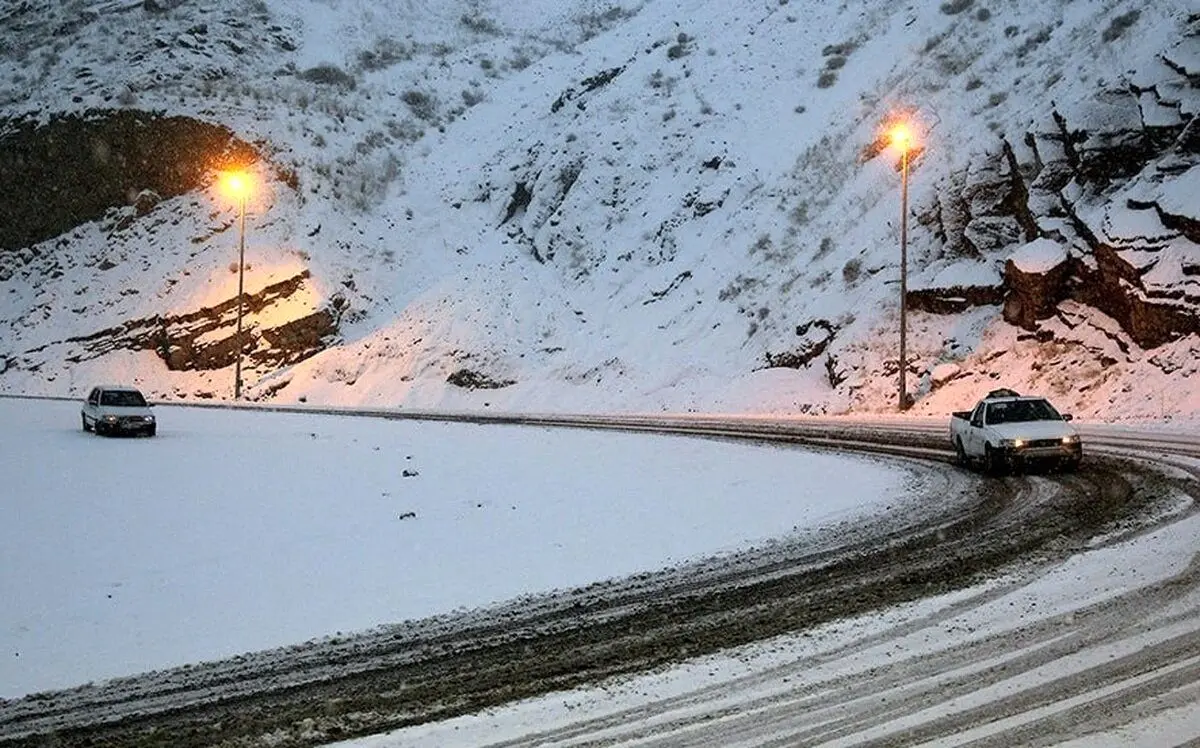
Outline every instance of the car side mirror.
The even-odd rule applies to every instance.
[[[1073,415],[1068,413],[1069,414],[1062,414],[1062,417],[1064,421],[1072,421],[1073,419]]]

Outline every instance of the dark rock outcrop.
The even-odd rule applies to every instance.
[[[910,290],[906,295],[907,305],[910,310],[941,314],[958,314],[972,307],[998,305],[1004,302],[1005,290],[1004,285],[974,285],[972,286],[956,286]]]
[[[118,326],[48,344],[13,356],[12,367],[32,370],[41,365],[39,353],[53,347],[67,347],[65,360],[73,362],[95,359],[118,350],[154,351],[171,371],[217,370],[232,366],[237,359],[239,348],[236,329],[238,303],[236,298],[182,315],[152,317],[129,320]],[[297,363],[325,349],[337,336],[341,310],[331,307],[309,310],[282,323],[270,327],[259,324],[256,316],[285,306],[308,282],[309,272],[304,272],[268,287],[257,293],[245,295],[243,305],[243,360],[247,366],[272,369]]]
[[[248,164],[260,158],[253,146],[235,138],[228,128],[182,116],[169,116],[132,110],[101,110],[78,115],[56,115],[43,125],[31,119],[0,120],[0,251],[19,249],[59,235],[85,222],[101,218],[110,209],[135,203],[146,209],[146,199],[137,199],[149,189],[162,200],[200,188],[213,169],[224,162]]]
[[[447,383],[461,388],[473,390],[478,389],[500,389],[516,384],[515,380],[503,379],[498,379],[470,369],[463,368],[452,372],[447,378]]]
[[[790,350],[778,353],[766,352],[764,356],[765,368],[785,368],[804,369],[813,361],[825,353],[839,331],[830,321],[823,319],[815,319],[796,327],[796,335],[802,340]]]
[[[1062,258],[1050,264],[1006,260],[1003,284],[1004,319],[1033,332],[1067,300],[1090,306],[1114,318],[1131,341],[1147,349],[1200,331],[1200,282],[1196,278],[1200,254],[1200,204],[1193,199],[1200,174],[1200,118],[1195,113],[1200,102],[1200,77],[1172,63],[1167,52],[1162,60],[1179,75],[1171,80],[1169,72],[1153,87],[1105,88],[1088,100],[1055,109],[1047,121],[1027,134],[1020,152],[1006,141],[990,159],[950,176],[924,221],[949,257],[977,250],[983,260],[996,260],[1037,242],[1052,242],[1064,249]],[[953,289],[927,289],[908,293],[911,308],[938,313],[956,313],[971,304]]]
[[[1118,321],[1129,337],[1141,347],[1151,349],[1186,335],[1200,333],[1200,296],[1189,296],[1183,292],[1166,295],[1148,293],[1141,281],[1140,273],[1112,247],[1100,243],[1094,251],[1095,265],[1077,261],[1072,263],[1072,297],[1101,311]]]
[[[1004,301],[1003,316],[1009,323],[1031,331],[1037,329],[1039,321],[1053,316],[1059,303],[1069,296],[1067,283],[1072,271],[1068,256],[1057,243],[1047,239],[1039,239],[1027,245],[1006,261],[1004,272],[1004,285],[1007,291]],[[1026,249],[1042,255],[1034,258]]]

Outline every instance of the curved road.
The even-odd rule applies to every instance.
[[[1116,432],[1087,433],[1085,465],[1077,474],[983,478],[952,465],[944,427],[899,421],[888,424],[831,419],[795,421],[711,417],[487,416],[355,411],[355,415],[603,428],[796,443],[818,448],[864,451],[916,462],[924,474],[920,496],[896,497],[903,508],[863,525],[835,526],[742,554],[497,607],[380,629],[355,638],[309,644],[0,703],[0,746],[305,746],[441,720],[539,695],[640,672],[996,580],[999,596],[1018,569],[1046,570],[1084,549],[1102,548],[1191,516],[1200,497],[1200,446],[1194,440]],[[763,744],[913,744],[979,730],[978,745],[1034,744],[1073,736],[1075,722],[1125,724],[1127,704],[1157,703],[1159,710],[1192,698],[1200,678],[1200,614],[1194,609],[1162,620],[1147,613],[1197,594],[1200,568],[1164,584],[1111,598],[1064,623],[1053,619],[1022,631],[1019,643],[1004,635],[900,664],[884,673],[837,668],[824,685],[763,692],[751,707],[734,697],[752,684],[735,684],[528,736],[511,744],[614,744],[662,745]],[[1045,687],[926,719],[905,721],[935,700],[973,692],[987,677],[999,684],[1016,667],[1034,671],[1081,644],[1120,646],[1131,634],[1165,628],[1149,645]],[[812,674],[838,660],[826,651],[788,666]],[[913,625],[915,630],[955,614],[953,607]],[[836,658],[851,657],[866,641],[840,649]],[[986,594],[961,605],[987,605]]]

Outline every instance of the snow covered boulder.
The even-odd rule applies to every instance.
[[[950,363],[943,363],[935,366],[930,372],[930,384],[932,390],[936,390],[951,381],[962,375],[962,369],[958,364]]]
[[[1068,296],[1066,282],[1071,270],[1065,247],[1057,242],[1046,238],[1039,238],[1018,248],[1005,264],[1004,282],[1007,292],[1004,303],[1003,316],[1009,323],[1031,330],[1037,328],[1037,321],[1052,316],[1059,302]]]

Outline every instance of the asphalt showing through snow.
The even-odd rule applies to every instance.
[[[1144,460],[1091,453],[1078,474],[982,477],[954,465],[942,430],[860,424],[780,423],[756,419],[435,415],[414,417],[618,429],[794,443],[814,448],[863,450],[918,465],[920,495],[897,496],[897,504],[922,511],[893,512],[867,523],[823,528],[818,535],[579,590],[392,627],[349,638],[319,642],[0,703],[0,746],[307,746],[470,714],[518,700],[636,673],[975,585],[1019,563],[1046,567],[1098,543],[1113,543],[1163,521],[1163,496],[1200,498],[1195,475],[1163,474]],[[819,693],[795,691],[764,698],[754,716],[654,727],[639,715],[625,714],[537,736],[527,743],[581,741],[592,729],[652,743],[709,745],[781,734],[771,720],[787,720],[792,744],[841,739],[871,745],[873,730],[926,703],[930,690],[955,689],[953,674],[1000,655],[1033,669],[1063,648],[1061,623],[1051,620],[1029,628],[1019,644],[996,637],[977,647],[920,659],[886,675],[847,675]],[[1078,676],[1074,687],[1080,695],[1136,679],[1140,694],[1166,698],[1183,683],[1200,681],[1200,633],[1183,625],[1178,634]],[[1012,725],[980,737],[983,745],[1009,745],[1052,734],[1053,719],[1028,717],[1040,705],[1061,703],[1062,694],[1035,691],[913,726],[901,742],[919,743],[1010,718]],[[1128,626],[1163,626],[1145,613],[1196,588],[1199,572],[1172,583],[1106,601],[1072,628],[1071,637],[1119,640]],[[1075,719],[1120,719],[1120,705],[1093,698],[1065,710]],[[719,692],[688,696],[691,711],[729,697]],[[1154,454],[1171,451],[1171,444],[1145,442],[1143,448]],[[672,714],[681,704],[668,701],[648,708]],[[1029,654],[1029,637],[1045,642]],[[895,733],[877,736],[880,744],[896,740]]]

